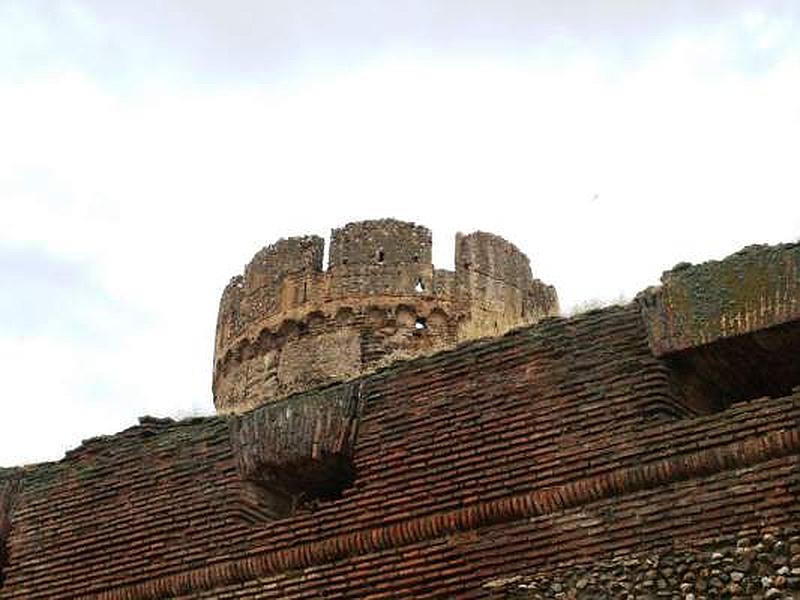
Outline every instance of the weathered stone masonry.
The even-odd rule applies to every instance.
[[[410,358],[453,346],[465,340],[494,335],[559,312],[555,289],[532,278],[528,258],[510,243],[497,236],[481,232],[456,237],[455,272],[434,268],[431,258],[432,246],[431,232],[423,226],[392,220],[356,222],[332,231],[328,269],[322,270],[324,239],[312,236],[282,240],[258,252],[247,266],[243,276],[235,277],[223,292],[217,326],[213,391],[219,412],[239,412],[298,391],[364,374],[403,358]]]
[[[625,599],[630,597],[703,598],[746,598],[750,600],[764,600],[800,597],[800,531],[794,527],[761,533],[754,531],[719,541],[703,548],[682,549],[626,556],[529,578],[519,576],[487,583],[484,587],[508,598],[535,600],[568,599],[576,600]]]
[[[795,272],[800,245],[750,248],[718,263],[679,267],[631,304],[593,311],[567,319],[550,317],[495,338],[462,343],[451,349],[393,364],[363,376],[274,399],[246,412],[178,422],[148,418],[116,436],[89,440],[58,462],[0,471],[0,538],[3,600],[26,598],[98,598],[108,600],[179,598],[249,599],[320,598],[682,598],[798,598],[799,554],[796,526],[800,521],[800,381],[793,358],[800,354],[791,313],[798,300]],[[742,329],[721,336],[708,333],[750,311],[750,298],[770,298],[757,322],[742,316]],[[751,294],[730,289],[744,281],[756,282]],[[729,279],[708,273],[744,273]],[[703,298],[725,298],[715,305]]]

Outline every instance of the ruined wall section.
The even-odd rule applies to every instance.
[[[367,265],[384,264],[389,265],[432,264],[432,235],[429,229],[423,226],[391,219],[358,222],[348,224],[332,231],[329,264],[329,268],[351,265]]]
[[[322,272],[324,240],[316,235],[281,240],[259,251],[245,268],[244,276],[237,276],[231,279],[222,296],[217,324],[215,348],[217,352],[228,345],[229,341],[242,335],[255,322],[279,317],[286,311],[307,301],[303,293],[298,293],[306,282],[314,279],[314,274]],[[284,281],[288,278],[302,285],[285,286]]]
[[[213,391],[218,412],[240,412],[294,393],[361,375],[403,358],[410,358],[454,346],[460,341],[499,334],[558,311],[554,289],[532,279],[527,257],[504,239],[483,232],[457,237],[457,272],[435,269],[432,263],[432,238],[430,230],[417,224],[388,219],[353,223],[332,231],[328,269],[322,270],[324,240],[315,236],[285,239],[260,251],[246,268],[243,276],[233,278],[222,294],[217,329]]]
[[[663,356],[713,343],[720,340],[753,333],[800,320],[800,243],[773,245],[752,245],[720,261],[711,261],[698,265],[683,263],[662,275],[660,287],[648,289],[637,297],[647,326],[650,345],[655,356]]]
[[[468,235],[456,234],[456,264],[455,279],[458,296],[462,298],[470,305],[471,318],[463,322],[460,334],[461,339],[498,335],[514,327],[533,323],[546,316],[559,313],[555,288],[532,278],[529,258],[513,244],[496,235],[479,231]]]
[[[254,522],[260,523],[280,516],[283,506],[274,506],[272,495],[260,494],[242,476],[231,440],[233,420],[219,417],[195,418],[179,422],[143,417],[138,425],[117,434],[87,440],[58,462],[26,466],[5,478],[0,468],[0,519],[6,523],[6,561],[0,593],[2,599],[102,598],[103,592],[134,581],[150,582],[164,573],[177,573],[214,562],[219,557],[244,552],[244,541]],[[143,598],[142,593],[128,597]]]
[[[355,476],[352,459],[359,419],[363,409],[360,393],[361,382],[349,382],[313,391],[297,397],[267,404],[230,419],[232,448],[243,479],[256,485],[262,492],[276,498],[291,499],[281,516],[290,517],[298,506],[305,506],[319,499],[330,499],[338,497],[344,489],[350,486]]]
[[[800,383],[800,363],[796,358],[800,342],[800,244],[752,245],[722,260],[695,265],[684,263],[663,274],[660,287],[648,289],[637,296],[652,353],[668,363],[673,373],[676,391],[684,403],[702,411],[719,410],[736,402],[761,396],[779,397],[791,393]]]

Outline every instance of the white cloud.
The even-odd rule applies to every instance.
[[[651,39],[641,38],[629,58],[604,37],[583,42],[572,33],[514,40],[519,52],[499,47],[485,53],[385,43],[351,63],[336,53],[311,76],[304,69],[274,84],[244,79],[219,84],[216,72],[165,77],[177,60],[165,50],[159,56],[155,28],[139,56],[120,21],[105,22],[97,5],[74,3],[66,31],[22,12],[15,17],[23,47],[36,48],[27,77],[0,81],[0,240],[16,247],[39,248],[54,256],[88,262],[103,296],[136,312],[138,321],[100,314],[104,339],[87,346],[44,335],[0,338],[0,358],[13,372],[6,389],[14,405],[0,422],[0,465],[54,456],[83,437],[124,427],[138,414],[176,412],[210,404],[210,368],[217,299],[222,288],[259,247],[282,236],[326,232],[352,219],[393,216],[433,227],[437,265],[451,266],[454,231],[480,228],[505,235],[531,255],[536,274],[558,286],[565,309],[585,299],[632,295],[677,261],[719,257],[747,243],[800,237],[800,188],[794,163],[800,131],[800,37],[793,16],[731,12],[726,19],[672,27]],[[77,37],[101,51],[120,33],[122,65],[133,65],[126,86],[77,52]],[[161,57],[150,78],[142,55]],[[55,60],[53,52],[70,47],[78,58]]]

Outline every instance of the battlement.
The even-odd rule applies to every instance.
[[[324,249],[324,240],[317,236],[305,236],[283,239],[257,252],[251,261],[245,268],[245,280],[252,289],[278,281],[287,275],[299,273],[321,272],[322,268]]]
[[[245,268],[243,276],[234,277],[222,293],[216,333],[213,390],[218,412],[237,412],[311,388],[357,376],[393,362],[450,347],[464,340],[495,335],[559,312],[555,289],[533,279],[528,258],[514,245],[498,236],[483,232],[456,235],[456,271],[435,269],[432,260],[432,234],[425,226],[391,219],[354,222],[332,231],[328,269],[323,271],[324,240],[316,235],[283,239],[259,251]]]
[[[494,234],[479,231],[467,235],[457,234],[456,239],[456,273],[465,276],[471,273],[476,273],[524,290],[530,286],[532,278],[529,258],[513,244]]]
[[[332,231],[329,264],[329,268],[350,265],[377,265],[432,264],[432,234],[426,227],[392,219],[383,219],[351,223]]]

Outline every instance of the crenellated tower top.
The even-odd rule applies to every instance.
[[[233,278],[222,294],[216,332],[213,392],[218,413],[239,412],[300,391],[361,375],[400,359],[409,358],[454,346],[464,340],[501,334],[514,327],[529,324],[559,311],[555,289],[533,278],[528,259],[516,246],[498,236],[483,232],[456,235],[456,271],[435,269],[432,260],[432,237],[429,229],[413,223],[384,219],[352,223],[332,231],[328,269],[323,271],[324,240],[316,235],[283,239],[257,252],[242,275]]]

